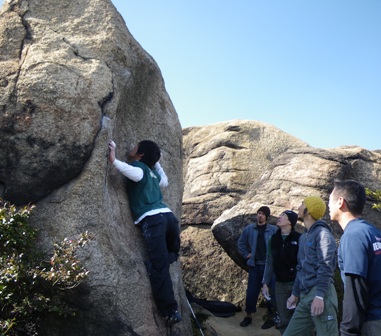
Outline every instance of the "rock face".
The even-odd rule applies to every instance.
[[[184,180],[183,209],[182,223],[191,225],[198,224],[213,224],[214,220],[220,216],[223,211],[232,207],[243,197],[252,183],[259,179],[273,160],[288,149],[307,146],[304,142],[268,124],[246,120],[235,120],[202,127],[187,128],[183,131],[184,155],[184,166],[183,170]]]
[[[191,293],[198,298],[206,298],[210,300],[220,300],[229,302],[233,302],[238,305],[243,305],[243,291],[246,287],[246,271],[237,266],[229,255],[224,251],[222,247],[214,237],[209,225],[199,225],[183,228],[181,236],[181,242],[182,246],[181,255],[181,260],[183,271],[184,284]]]
[[[182,222],[185,228],[182,233],[182,261],[185,287],[200,298],[226,300],[240,305],[244,304],[247,281],[246,266],[237,250],[237,241],[244,227],[256,219],[256,211],[262,205],[268,205],[272,212],[271,223],[276,223],[276,217],[285,209],[297,210],[304,197],[310,195],[318,195],[327,201],[335,178],[358,180],[371,189],[381,189],[381,154],[377,151],[372,152],[358,147],[341,147],[329,150],[313,148],[269,125],[253,122],[232,121],[202,128],[186,129],[184,133],[184,180],[183,213]],[[381,227],[381,213],[371,209],[371,201],[366,205],[365,218]],[[341,229],[337,223],[331,223],[337,240],[341,235]],[[249,137],[250,133],[258,136]],[[299,231],[304,228],[299,224]],[[241,148],[252,148],[247,151]],[[330,222],[327,213],[325,218]]]
[[[128,31],[122,18],[109,0],[88,0],[70,1],[6,0],[0,13],[0,196],[16,204],[36,203],[36,208],[31,218],[32,224],[41,229],[40,240],[42,248],[50,249],[52,241],[74,236],[88,230],[95,238],[82,257],[90,274],[88,282],[73,301],[81,308],[77,318],[68,322],[56,320],[44,326],[43,335],[165,335],[166,329],[156,310],[144,264],[146,252],[139,228],[135,227],[131,218],[123,179],[107,162],[107,143],[111,137],[117,144],[117,158],[124,159],[132,145],[143,139],[151,139],[158,142],[163,151],[162,164],[170,180],[170,187],[164,194],[165,200],[175,213],[180,217],[182,188],[181,161],[182,134],[177,115],[165,89],[160,70],[152,57],[145,52]],[[185,320],[177,327],[183,336],[191,333],[189,314],[182,282],[180,267],[178,263],[171,268],[175,291]]]
[[[210,229],[215,220],[226,210],[230,210],[245,196],[253,183],[259,179],[275,158],[291,148],[306,147],[306,143],[268,124],[255,121],[243,120],[234,120],[207,126],[183,129],[184,157],[183,175],[184,179],[183,210],[182,223],[183,227],[182,236],[182,260],[184,282],[187,289],[200,298],[229,301],[239,305],[243,304],[247,278],[245,271],[237,266],[216,241]]]

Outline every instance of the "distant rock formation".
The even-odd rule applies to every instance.
[[[237,266],[215,239],[210,229],[215,220],[220,217],[223,212],[231,209],[246,195],[252,184],[264,174],[274,159],[291,148],[308,147],[306,143],[286,133],[271,125],[261,122],[246,120],[232,120],[202,127],[191,127],[183,130],[184,156],[183,160],[184,164],[183,170],[184,182],[182,228],[182,262],[184,283],[187,289],[200,298],[229,301],[239,305],[243,303],[247,277],[245,271]]]
[[[236,244],[244,226],[256,220],[256,211],[262,205],[268,205],[272,212],[271,222],[276,224],[276,217],[285,209],[296,210],[305,196],[312,195],[319,195],[327,201],[334,178],[349,178],[358,180],[368,187],[374,189],[381,189],[381,154],[377,151],[369,151],[359,147],[341,147],[329,150],[313,148],[272,126],[252,121],[229,121],[229,122],[184,130],[184,180],[183,213],[182,222],[184,229],[182,233],[183,243],[182,261],[185,287],[200,298],[225,300],[238,304],[244,304],[247,277],[245,264],[237,250]],[[366,206],[365,217],[374,223],[381,225],[381,213],[371,209],[371,201]],[[337,224],[331,223],[337,239],[341,236],[341,230]],[[330,222],[327,213],[325,218]]]
[[[95,238],[83,257],[86,267],[90,272],[89,280],[73,301],[81,308],[76,318],[68,322],[56,320],[44,326],[43,334],[51,336],[100,335],[139,335],[150,336],[165,335],[167,331],[154,303],[144,263],[146,252],[139,228],[135,227],[131,218],[123,179],[107,162],[107,142],[112,137],[117,144],[117,156],[123,160],[132,144],[147,138],[157,141],[163,150],[162,164],[170,180],[170,186],[164,197],[175,213],[180,217],[182,189],[181,160],[182,137],[181,128],[176,112],[166,91],[161,73],[155,61],[142,48],[129,33],[122,18],[109,0],[78,1],[62,0],[58,1],[6,0],[0,12],[0,196],[16,204],[37,203],[31,219],[33,225],[41,229],[41,246],[49,250],[53,240],[73,236],[88,230]],[[175,293],[185,320],[177,326],[182,335],[191,335],[189,312],[182,283],[181,270],[178,263],[170,269],[173,274]]]
[[[184,162],[183,174],[184,178],[183,209],[182,225],[213,224],[214,220],[220,216],[222,211],[229,209],[238,203],[247,192],[252,183],[259,179],[274,159],[289,149],[308,146],[306,143],[286,133],[271,125],[255,121],[245,120],[234,120],[201,127],[192,127],[183,130]]]

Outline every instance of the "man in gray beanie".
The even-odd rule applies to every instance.
[[[238,248],[239,252],[246,261],[249,268],[248,284],[246,294],[246,316],[240,324],[242,327],[246,327],[252,323],[252,319],[251,314],[256,312],[257,301],[261,290],[266,261],[266,255],[268,242],[272,235],[277,231],[277,227],[266,223],[270,214],[270,209],[266,206],[261,206],[257,212],[257,221],[245,227],[238,241]],[[261,329],[266,329],[272,327],[275,323],[271,320],[266,320]],[[269,283],[270,288],[274,288],[274,280]],[[274,312],[269,311],[270,317]],[[270,310],[272,306],[268,305],[268,310]]]

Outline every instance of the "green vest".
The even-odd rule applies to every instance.
[[[127,193],[129,198],[129,202],[132,213],[134,220],[136,220],[142,216],[146,212],[157,209],[166,208],[167,206],[162,202],[162,198],[163,199],[159,184],[161,178],[159,174],[154,169],[152,170],[145,164],[139,161],[135,161],[130,164],[133,166],[141,168],[143,171],[143,178],[139,182],[135,182],[127,178]]]

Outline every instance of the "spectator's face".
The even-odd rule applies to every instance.
[[[260,210],[257,214],[257,219],[259,224],[265,224],[266,222],[266,215],[261,211]]]
[[[306,212],[305,211],[306,207],[304,203],[304,201],[302,201],[302,202],[298,209],[298,218],[299,220],[304,221],[304,217]]]
[[[282,213],[278,218],[277,222],[277,226],[280,227],[284,227],[292,224],[290,222],[289,220],[288,217],[285,213]]]
[[[335,190],[333,190],[329,197],[329,201],[328,204],[330,219],[338,221],[338,212],[340,203],[340,199],[343,199],[336,196],[338,195],[335,195]]]

